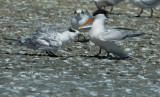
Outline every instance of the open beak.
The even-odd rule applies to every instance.
[[[94,20],[96,18],[91,17],[93,18],[89,18],[85,23],[81,25],[80,29],[86,25],[90,22]]]

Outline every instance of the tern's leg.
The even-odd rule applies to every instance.
[[[151,7],[151,16],[150,17],[154,16],[153,15],[153,9]]]
[[[83,41],[86,39],[85,35],[78,35],[78,40],[76,41],[80,42],[80,37],[84,36],[82,37],[84,38]],[[86,32],[82,32],[80,33],[84,33]]]
[[[86,38],[85,35],[82,35],[85,41]],[[81,32],[84,33],[86,32]]]
[[[78,36],[75,40],[75,42],[79,42],[80,40],[80,36],[78,34]]]
[[[79,41],[80,36],[78,34],[78,40],[76,41],[80,42]]]
[[[84,41],[86,39],[85,35],[84,37],[83,35]]]
[[[112,7],[111,5],[110,14],[112,14],[113,9],[113,5]]]
[[[107,56],[108,58],[109,56],[109,52],[105,51],[108,53]]]
[[[143,9],[141,9],[140,13],[135,17],[140,17],[141,13],[142,15]]]
[[[101,47],[99,51],[95,56],[97,56],[95,57],[99,56],[99,55],[101,52]]]
[[[49,56],[56,57],[58,56],[56,55],[50,51],[46,51],[46,52]]]

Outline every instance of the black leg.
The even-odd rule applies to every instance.
[[[83,35],[85,41],[86,38],[85,35],[84,37]]]
[[[80,36],[78,34],[78,40],[77,40],[79,43],[79,38]]]
[[[141,9],[140,13],[135,17],[140,17],[141,13],[142,15],[143,9]]]
[[[151,16],[150,17],[154,16],[153,15],[153,9],[151,7]]]
[[[97,58],[101,52],[101,47],[98,53],[98,54],[95,55]]]
[[[112,7],[111,5],[110,14],[112,14],[113,9],[113,5]]]
[[[109,56],[109,52],[106,53],[108,53],[107,56],[108,58]]]

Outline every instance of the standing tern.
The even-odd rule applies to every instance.
[[[61,46],[68,42],[72,40],[77,36],[79,36],[77,35],[82,33],[78,32],[80,31],[74,30],[70,28],[68,30],[61,33],[54,32],[54,30],[49,26],[45,27],[41,27],[40,29],[36,30],[36,32],[32,33],[28,36],[22,36],[21,39],[5,39],[8,40],[17,41],[12,43],[13,44],[27,47],[28,48],[41,50],[46,51],[47,54],[51,56],[55,56],[57,55],[53,54],[56,53]],[[51,52],[55,52],[53,53]]]
[[[153,15],[153,8],[154,8],[160,4],[160,0],[130,0],[134,5],[142,9],[141,10],[140,13],[135,17],[140,17],[141,13],[142,15],[143,9],[145,9],[150,8],[151,10],[151,18]]]
[[[103,6],[104,8],[110,6],[111,6],[110,14],[112,12],[113,8],[113,6],[121,2],[122,1],[124,0],[94,0],[95,4],[96,5],[98,9],[102,9]]]
[[[78,9],[76,10],[75,11],[71,20],[71,27],[76,30],[78,30],[78,29],[85,21],[91,17],[87,9],[86,11],[82,9]],[[79,35],[78,37],[78,41],[79,41],[79,37],[83,35]]]
[[[122,40],[128,37],[134,37],[139,36],[144,34],[145,33],[137,34],[127,34],[123,33],[118,30],[112,28],[108,28],[106,29],[105,25],[104,25],[106,17],[107,17],[107,14],[105,10],[101,9],[98,9],[100,10],[96,10],[93,14],[93,17],[88,19],[81,27],[83,27],[88,23],[93,20],[94,20],[93,24],[89,32],[89,37],[92,42],[96,45],[100,47],[100,52],[103,48],[107,53],[108,51],[108,55],[107,55],[108,57],[109,53],[111,53],[119,57],[120,58],[127,58],[131,56],[129,56],[125,53],[116,45],[114,41],[118,40]],[[97,55],[100,53],[99,51],[99,53]]]

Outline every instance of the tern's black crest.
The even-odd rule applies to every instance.
[[[93,16],[95,16],[99,14],[103,14],[107,17],[108,12],[102,9],[99,9],[93,12]]]
[[[77,32],[75,30],[70,27],[69,26],[68,31],[73,32]]]

